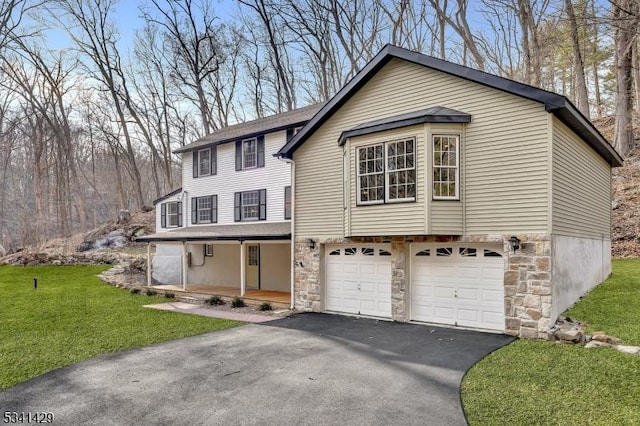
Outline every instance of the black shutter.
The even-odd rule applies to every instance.
[[[161,226],[162,228],[166,228],[166,203],[162,203],[161,206]]]
[[[217,195],[214,195],[210,198],[212,198],[212,204],[211,202],[212,208],[212,213],[211,217],[212,219],[212,223],[217,223],[217,210],[218,212],[217,203]]]
[[[216,175],[217,173],[217,146],[213,146],[212,148],[211,146],[211,175]]]
[[[242,141],[236,141],[235,165],[236,172],[242,170]]]
[[[237,191],[234,195],[234,221],[236,222],[240,222],[241,220],[241,193]]]
[[[265,144],[264,135],[261,135],[257,137],[257,167],[264,167],[265,165]]]
[[[199,173],[199,162],[198,151],[196,150],[197,151],[193,151],[193,177],[196,178],[198,177]]]
[[[266,195],[266,189],[263,189],[259,191],[259,220],[266,220],[267,216]]]
[[[197,222],[197,197],[196,199],[195,197],[191,199],[191,222],[192,224],[196,224]]]
[[[178,227],[182,227],[183,226],[182,215],[183,217],[182,205],[184,203],[180,202],[179,202],[177,203],[178,207]]]
[[[288,142],[294,135],[294,129],[292,128],[288,128],[286,131],[286,141]]]

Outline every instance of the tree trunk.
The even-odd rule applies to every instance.
[[[573,66],[575,86],[574,100],[578,109],[585,117],[590,118],[588,96],[585,78],[584,65],[582,56],[578,31],[578,27],[572,3],[572,0],[564,0],[565,6],[565,10],[569,23],[573,54]]]

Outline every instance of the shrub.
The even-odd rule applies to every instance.
[[[175,294],[170,292],[168,292],[164,294],[164,297],[168,299],[173,299],[175,298]]]
[[[149,288],[148,290],[147,288],[146,295],[149,296],[153,296],[157,295],[157,291],[155,289],[151,288]]]
[[[232,302],[231,305],[233,308],[238,308],[245,307],[246,305],[243,299],[239,298],[240,297],[235,297]]]
[[[214,295],[207,300],[207,303],[210,305],[224,305],[225,303],[225,302],[220,296]]]
[[[140,289],[138,288],[131,288],[130,291],[131,294],[138,294],[140,293]]]
[[[270,311],[273,309],[270,303],[265,301],[260,304],[258,309],[260,310],[258,311]]]

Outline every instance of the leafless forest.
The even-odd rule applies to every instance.
[[[640,7],[637,0],[238,0],[230,5],[233,18],[222,19],[215,13],[220,4],[209,0],[139,0],[137,10],[142,22],[132,39],[124,40],[116,11],[121,5],[115,0],[0,0],[0,252],[93,228],[122,208],[137,209],[180,185],[179,159],[170,151],[223,126],[327,100],[359,71],[387,42],[567,95],[587,118],[614,116],[616,121],[615,145],[623,155],[635,148],[631,127],[640,110]],[[66,36],[63,48],[52,42],[52,31]]]

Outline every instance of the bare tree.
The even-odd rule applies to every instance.
[[[565,11],[569,24],[571,42],[572,46],[573,68],[573,73],[575,84],[575,92],[574,97],[577,107],[584,116],[589,118],[590,114],[589,109],[588,94],[586,85],[585,68],[581,50],[577,21],[572,2],[572,0],[564,0]]]
[[[627,155],[634,147],[635,143],[633,133],[633,52],[638,36],[638,29],[640,25],[640,7],[636,0],[616,0],[611,2],[612,12],[612,22],[615,27],[616,71],[616,82],[617,92],[615,111],[616,122],[614,136],[614,144],[617,150],[623,155]]]
[[[52,16],[66,28],[69,28],[68,33],[77,48],[89,62],[86,67],[93,77],[108,91],[116,111],[118,123],[121,128],[125,142],[125,158],[128,164],[128,170],[133,182],[136,201],[137,206],[144,206],[145,200],[142,189],[142,180],[136,157],[133,138],[130,132],[126,112],[126,107],[122,102],[122,93],[126,88],[126,80],[122,67],[122,60],[116,45],[117,39],[117,32],[110,17],[115,0],[56,0],[56,4],[63,12],[69,22],[64,22],[57,14],[57,10],[52,10]]]

